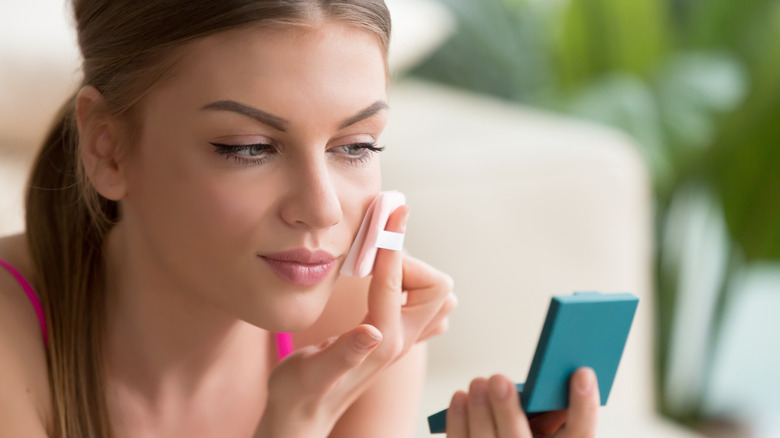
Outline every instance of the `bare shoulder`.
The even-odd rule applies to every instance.
[[[23,275],[29,280],[34,280],[33,269],[33,264],[25,234],[19,234],[0,236],[0,258],[11,264]]]
[[[3,389],[0,393],[0,422],[3,426],[0,437],[11,436],[45,436],[45,425],[51,417],[51,399],[45,352],[41,331],[34,309],[21,286],[6,269],[0,268],[0,359],[0,385]],[[21,234],[0,238],[0,258],[12,265],[34,285],[34,275],[25,236]]]
[[[319,319],[311,326],[306,329],[295,334],[295,344],[297,348],[307,345],[316,345],[330,337],[339,335],[355,327],[361,323],[367,312],[367,301],[370,278],[357,278],[342,275],[336,282],[333,294]]]

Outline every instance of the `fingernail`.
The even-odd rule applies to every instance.
[[[409,208],[410,207],[406,206],[406,213],[405,213],[400,225],[401,233],[405,233],[406,231],[406,227],[409,216]]]
[[[595,381],[594,370],[587,368],[577,373],[577,379],[575,383],[575,387],[578,392],[583,395],[588,395],[592,391]]]
[[[467,402],[467,397],[465,393],[459,391],[452,397],[450,409],[456,414],[460,416],[465,415]]]
[[[503,380],[493,379],[490,383],[490,392],[493,399],[498,400],[506,400],[509,394],[509,383]]]
[[[485,404],[487,401],[487,382],[483,380],[475,380],[471,385],[469,390],[469,394],[473,401],[478,404]]]
[[[355,346],[360,350],[366,350],[370,349],[378,344],[381,340],[381,336],[376,335],[364,332],[360,332],[353,340]]]

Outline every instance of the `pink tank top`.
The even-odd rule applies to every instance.
[[[10,273],[21,286],[31,303],[34,309],[41,327],[42,334],[45,345],[48,345],[48,337],[43,308],[39,299],[36,293],[30,284],[22,274],[14,267],[0,258],[0,265]],[[275,333],[278,360],[281,360],[293,352],[293,342],[291,333]]]

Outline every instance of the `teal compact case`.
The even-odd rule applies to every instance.
[[[566,409],[568,405],[569,379],[572,373],[580,367],[591,367],[597,375],[602,407],[607,402],[639,300],[636,296],[628,293],[604,294],[597,292],[577,292],[572,295],[552,297],[548,311],[526,381],[516,385],[524,411],[531,417],[547,411]],[[430,433],[444,433],[446,428],[446,409],[428,417]]]

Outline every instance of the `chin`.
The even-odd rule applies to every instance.
[[[294,332],[303,330],[314,324],[322,315],[333,290],[333,285],[328,282],[317,286],[315,290],[299,291],[284,291],[276,299],[267,301],[262,307],[262,314],[254,315],[249,323],[273,332]]]
[[[322,312],[308,311],[299,311],[285,311],[278,312],[263,321],[263,324],[254,324],[271,332],[297,332],[306,329],[314,324],[319,318]]]

